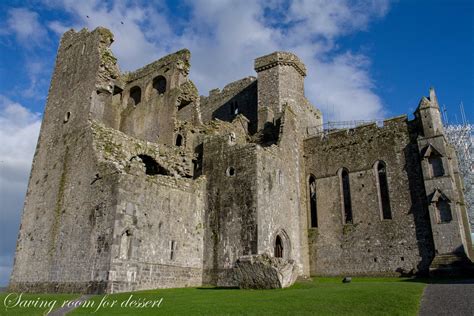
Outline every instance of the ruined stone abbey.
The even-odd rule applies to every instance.
[[[110,50],[114,35],[106,29],[98,28],[93,31],[68,31],[62,36],[29,181],[9,290],[56,292],[120,292],[144,289],[209,285],[235,286],[234,268],[240,257],[264,254],[291,262],[298,276],[361,275],[408,275],[451,271],[467,266],[474,256],[462,189],[463,185],[453,147],[446,141],[435,91],[421,99],[413,120],[404,115],[351,128],[325,129],[321,112],[306,99],[304,92],[305,65],[294,53],[276,52],[255,59],[256,77],[250,76],[209,92],[209,96],[201,96],[189,77],[191,53],[185,49],[169,55],[133,72],[121,73]]]

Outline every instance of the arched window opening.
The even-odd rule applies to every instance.
[[[145,173],[148,175],[168,175],[168,174],[167,170],[160,166],[156,161],[156,160],[149,156],[147,155],[141,154],[137,156],[135,156],[140,158],[142,162],[145,166]],[[132,159],[130,160],[132,160],[136,157],[132,157]]]
[[[316,228],[314,227],[318,227],[317,211],[317,207],[316,186],[316,180],[315,178],[312,174],[309,179],[309,185],[310,211],[311,227]]]
[[[386,168],[385,162],[379,161],[377,164],[377,171],[376,169],[377,174],[378,194],[379,202],[383,220],[384,219],[392,219],[391,207],[390,202],[388,184]]]
[[[442,157],[438,154],[437,153],[433,153],[428,159],[429,165],[430,165],[431,173],[432,177],[439,177],[444,175],[445,171],[443,165]]]
[[[167,81],[166,83],[166,78],[160,75],[153,79],[153,88],[158,94],[162,94],[166,92],[166,87]]]
[[[135,86],[130,89],[130,96],[129,103],[130,101],[132,105],[138,105],[141,101],[141,88],[137,86]]]
[[[179,147],[182,146],[183,142],[183,138],[181,134],[178,134],[176,137],[175,145]]]
[[[130,256],[131,236],[131,232],[128,230],[127,230],[121,235],[120,246],[120,250],[119,255],[120,259],[128,259]]]
[[[275,243],[274,256],[278,258],[283,258],[283,253],[284,249],[283,248],[283,243],[282,238],[278,235],[277,235]]]
[[[348,170],[344,168],[342,170],[340,174],[342,191],[342,206],[344,214],[344,223],[347,224],[351,224],[353,223],[353,219],[351,201],[350,186],[350,182]]]
[[[448,200],[443,199],[439,199],[436,205],[438,211],[439,219],[440,223],[447,223],[452,221],[452,214],[450,205]]]

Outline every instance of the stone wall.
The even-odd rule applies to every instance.
[[[119,100],[114,101],[111,106],[121,108],[119,129],[129,135],[152,142],[170,145],[175,144],[175,122],[173,118],[177,115],[178,110],[192,109],[197,97],[197,90],[192,82],[186,78],[189,71],[189,64],[190,54],[188,50],[182,50],[164,57],[153,63],[132,73],[125,75],[126,84]],[[137,91],[141,90],[139,104],[133,97],[133,91]],[[162,87],[157,88],[160,78],[163,82]]]
[[[314,174],[316,181],[318,227],[309,229],[311,275],[369,274],[403,274],[421,271],[426,271],[434,255],[429,218],[424,198],[424,190],[416,145],[411,140],[410,129],[405,116],[386,121],[381,129],[374,124],[362,126],[352,130],[341,130],[322,136],[316,136],[305,141],[306,175]],[[377,161],[384,161],[386,165],[392,219],[383,219],[380,210],[376,177],[374,165]],[[344,224],[343,218],[341,182],[337,171],[344,167],[349,171],[350,189],[352,202],[353,224]]]
[[[257,83],[255,77],[247,77],[229,84],[224,87],[222,91],[218,89],[211,90],[208,97],[201,96],[200,106],[203,123],[205,123],[215,119],[226,121],[231,121],[235,118],[237,114],[243,114],[249,121],[249,132],[253,134],[257,129]]]
[[[208,204],[206,214],[206,232],[204,250],[205,283],[224,285],[232,285],[231,270],[235,262],[241,255],[257,254],[257,156],[255,144],[246,144],[244,139],[238,137],[235,143],[230,142],[229,135],[216,135],[205,138],[204,147],[203,174],[207,177],[208,183],[207,191],[208,195]]]
[[[106,272],[109,266],[113,205],[110,200],[111,182],[102,183],[99,191],[97,184],[93,182],[95,175],[101,173],[92,145],[93,134],[90,126],[89,117],[99,117],[103,106],[98,95],[110,93],[113,85],[110,75],[116,68],[113,59],[108,58],[104,60],[113,35],[107,30],[99,28],[92,32],[85,30],[77,33],[71,30],[62,37],[34,160],[22,217],[22,222],[18,239],[16,256],[10,284],[11,290],[34,291],[76,291],[89,292],[102,291],[107,277]],[[109,73],[104,78],[104,72]]]
[[[152,176],[146,175],[144,168],[136,168],[128,174],[120,176],[116,190],[117,208],[114,227],[114,239],[111,252],[111,267],[109,273],[109,289],[111,293],[144,289],[176,287],[198,286],[202,284],[203,239],[204,233],[203,218],[204,214],[205,182],[203,178],[195,180],[159,175]]]

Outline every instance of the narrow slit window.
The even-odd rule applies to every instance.
[[[344,168],[341,172],[340,179],[341,177],[342,197],[342,206],[344,214],[344,223],[347,224],[352,224],[353,222],[353,218],[351,201],[350,186],[350,182],[348,170]]]
[[[120,242],[120,259],[128,259],[130,256],[131,236],[131,232],[128,230],[127,230],[122,234]]]
[[[317,208],[316,184],[316,180],[314,176],[312,174],[309,179],[309,192],[310,204],[309,202],[310,207],[310,211],[311,227],[315,228],[318,227]]]
[[[177,147],[178,147],[182,146],[183,142],[183,138],[181,134],[177,134],[176,138],[176,142],[175,143]]]
[[[176,252],[175,254],[176,250],[176,243],[173,239],[170,243],[170,260],[174,260],[175,258]]]
[[[376,169],[377,174],[378,194],[379,202],[383,220],[384,219],[392,219],[391,207],[390,202],[388,184],[386,168],[385,162],[379,161],[377,164],[377,171]]]

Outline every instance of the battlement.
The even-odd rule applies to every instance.
[[[270,54],[260,57],[255,60],[254,68],[256,72],[260,72],[267,69],[274,67],[278,65],[286,65],[293,66],[304,78],[306,75],[306,67],[297,56],[291,53],[287,52],[275,52]]]

